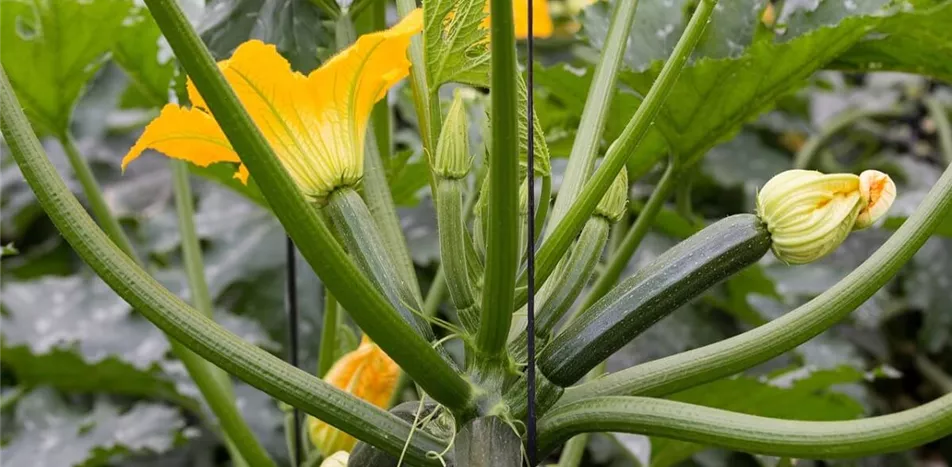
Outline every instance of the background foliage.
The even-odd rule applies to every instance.
[[[629,266],[628,274],[706,223],[737,212],[752,212],[757,186],[788,167],[806,140],[847,109],[901,109],[901,117],[862,119],[836,135],[814,158],[815,169],[850,173],[873,167],[890,173],[899,183],[899,196],[884,227],[853,234],[835,254],[815,264],[790,268],[770,257],[659,323],[609,360],[609,372],[719,340],[777,317],[820,293],[863,261],[914,208],[945,166],[937,148],[935,127],[921,101],[930,96],[952,107],[952,60],[952,1],[917,1],[914,8],[881,10],[887,0],[791,2],[777,12],[783,32],[769,31],[759,19],[765,0],[723,2],[652,131],[631,162],[632,180],[632,218],[661,174],[649,164],[669,153],[699,168],[661,215]],[[117,297],[78,260],[45,217],[6,151],[2,155],[0,239],[20,252],[3,258],[0,324],[3,456],[7,462],[29,458],[33,465],[226,465],[220,441],[202,426],[206,411],[163,335]],[[164,158],[146,158],[121,175],[119,160],[180,79],[171,53],[148,14],[130,1],[33,1],[1,0],[0,56],[37,129],[50,137],[44,147],[77,194],[81,192],[56,137],[69,127],[104,188],[107,200],[158,278],[174,292],[187,297],[168,168]],[[903,410],[952,389],[952,309],[947,301],[952,280],[952,222],[950,218],[899,276],[841,324],[792,352],[738,377],[715,382],[671,396],[675,399],[755,414],[802,419],[846,419]],[[255,191],[230,183],[230,170],[195,170],[197,228],[203,242],[207,277],[220,323],[255,344],[284,356],[283,233]],[[557,190],[611,12],[606,2],[588,7],[577,20],[561,14],[570,2],[554,2],[559,35],[538,45],[536,111],[551,153],[553,180]],[[219,59],[250,36],[276,44],[296,69],[308,72],[331,54],[334,29],[308,0],[215,0],[187,4],[193,20]],[[413,108],[405,87],[392,94],[397,150],[386,171],[417,268],[425,285],[435,273],[440,253]],[[690,2],[642,0],[633,27],[605,141],[613,141],[633,113],[683,28]],[[598,435],[591,439],[585,465],[775,465],[778,460],[707,449],[693,444],[628,435]],[[273,456],[287,458],[281,409],[268,396],[238,382],[239,405]],[[301,263],[302,365],[316,369],[322,297],[320,283]],[[952,441],[946,438],[914,452],[834,464],[839,465],[949,465]],[[476,91],[467,94],[474,142],[479,143],[488,99]],[[39,80],[23,63],[33,60],[44,72]],[[340,347],[354,346],[354,337],[344,334]],[[922,73],[927,76],[874,71],[883,69]]]

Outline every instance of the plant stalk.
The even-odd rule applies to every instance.
[[[856,457],[900,451],[922,445],[952,433],[952,393],[924,405],[895,414],[848,421],[806,421],[777,419],[744,414],[668,400],[639,397],[601,397],[579,401],[553,410],[540,420],[540,453],[545,454],[573,435],[588,432],[623,432],[665,437],[745,452],[776,456],[817,459]]]
[[[504,353],[513,308],[516,271],[519,251],[519,183],[517,93],[513,80],[516,75],[516,52],[512,0],[495,0],[490,3],[491,24],[490,28],[491,54],[491,113],[492,148],[489,157],[489,174],[487,247],[479,333],[476,339],[476,352],[486,359],[500,359]]]
[[[612,253],[611,258],[592,288],[579,310],[586,310],[607,293],[616,283],[646,234],[653,224],[657,215],[667,199],[675,188],[678,177],[676,173],[675,164],[668,165],[660,181],[632,226],[627,232],[619,247]]]
[[[371,336],[378,345],[422,386],[432,398],[458,413],[470,412],[472,405],[472,385],[460,375],[423,339],[413,331],[387,300],[357,268],[289,176],[269,145],[248,115],[221,73],[208,51],[174,0],[146,0],[146,4],[185,70],[189,73],[197,89],[205,99],[212,114],[259,186],[266,199],[303,256],[360,327]]]
[[[137,258],[136,253],[117,218],[113,216],[101,189],[92,172],[91,168],[85,158],[80,154],[73,138],[69,133],[65,133],[58,138],[67,156],[69,162],[81,186],[95,218],[112,241],[131,258]]]
[[[684,32],[647,95],[618,139],[611,145],[603,162],[593,175],[565,215],[552,230],[537,254],[536,284],[542,284],[547,279],[570,244],[579,233],[596,206],[628,159],[642,141],[700,38],[714,10],[716,0],[702,0],[698,4]]]
[[[560,222],[581,193],[593,169],[598,150],[608,117],[612,99],[605,98],[615,92],[618,73],[621,67],[638,4],[637,0],[613,2],[614,9],[606,40],[595,68],[593,77],[581,116],[577,134],[572,147],[565,172],[546,232],[550,234]]]
[[[323,378],[335,362],[337,354],[337,335],[338,329],[341,324],[339,305],[331,292],[325,289],[321,336],[318,360],[318,375]]]
[[[0,128],[24,177],[35,193],[41,206],[73,249],[105,282],[135,309],[169,335],[174,349],[180,344],[198,353],[193,359],[181,358],[188,365],[192,362],[204,363],[203,358],[267,393],[307,412],[359,438],[396,454],[400,453],[410,432],[409,424],[382,410],[333,387],[261,349],[248,343],[201,314],[163,287],[111,241],[80,206],[45,155],[14,95],[5,74],[0,66]],[[444,443],[428,434],[419,432],[410,440],[408,455],[419,463],[432,466],[435,462],[427,458],[426,451],[443,449]],[[231,436],[251,465],[273,465],[265,455],[259,458],[249,454],[256,443],[253,437]],[[221,403],[226,398],[212,398],[208,401],[217,416],[222,407],[235,406]],[[205,380],[196,377],[196,384],[212,387],[217,383],[210,377]],[[226,433],[238,424],[228,422],[219,415]]]

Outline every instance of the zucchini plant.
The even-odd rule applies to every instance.
[[[808,170],[813,153],[798,155],[798,169],[778,172],[758,189],[755,208],[704,225],[691,211],[691,178],[708,152],[820,68],[912,70],[941,79],[952,77],[948,63],[896,52],[921,36],[952,38],[936,19],[952,19],[952,1],[873,1],[849,8],[826,0],[808,11],[792,2],[698,0],[693,2],[603,1],[587,7],[583,20],[592,48],[579,52],[595,63],[563,172],[553,162],[543,106],[534,106],[533,63],[519,65],[525,37],[553,35],[545,0],[396,0],[399,20],[388,28],[384,21],[389,2],[313,0],[335,33],[329,59],[304,75],[273,44],[257,39],[240,43],[218,64],[176,0],[144,0],[148,13],[176,58],[182,80],[170,72],[151,102],[160,108],[121,162],[124,169],[150,149],[171,158],[191,304],[155,279],[110,209],[70,134],[70,100],[49,107],[32,95],[26,67],[5,58],[0,76],[0,128],[20,171],[63,238],[111,289],[168,336],[209,409],[209,426],[220,434],[235,465],[278,465],[240,414],[228,373],[309,416],[305,422],[289,417],[289,436],[307,437],[309,448],[291,454],[293,465],[395,466],[400,465],[514,466],[557,458],[562,466],[578,465],[588,432],[635,433],[783,458],[847,458],[906,450],[952,434],[952,393],[901,412],[857,420],[827,421],[788,420],[681,401],[671,395],[730,377],[797,348],[843,319],[888,283],[952,211],[952,170],[947,169],[904,222],[862,265],[817,297],[782,316],[728,339],[603,375],[606,360],[655,324],[725,281],[737,279],[770,254],[791,269],[831,254],[853,231],[869,228],[887,213],[898,193],[891,176],[873,169],[856,174]],[[216,323],[193,218],[189,170],[213,177],[272,213],[326,289],[318,372],[296,368]],[[399,220],[392,180],[394,126],[386,96],[402,80],[425,163],[419,180],[433,201],[438,233],[439,269],[425,294]],[[624,270],[673,195],[693,234],[628,275]],[[90,218],[49,160],[36,135],[52,134],[63,144],[96,218]],[[656,171],[663,174],[632,222],[631,187]],[[943,135],[942,152],[952,161],[952,132],[940,103],[932,102]],[[363,334],[346,353],[336,348],[349,332],[346,315]],[[79,0],[54,0],[42,9],[85,8]],[[625,88],[625,118],[617,122],[616,88]],[[4,15],[26,15],[13,0],[4,0]],[[656,32],[648,29],[667,15],[679,18]],[[740,30],[742,42],[723,36]],[[816,152],[823,142],[803,146]]]

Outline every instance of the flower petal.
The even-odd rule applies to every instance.
[[[196,108],[186,109],[173,104],[167,104],[161,111],[159,116],[148,125],[135,144],[121,161],[123,170],[131,162],[137,158],[147,149],[153,149],[173,158],[187,161],[203,167],[218,162],[241,162],[215,121],[210,115]]]
[[[406,57],[411,37],[422,30],[423,21],[422,10],[417,8],[391,29],[360,36],[355,43],[332,58],[308,76],[307,80],[321,123],[312,128],[315,139],[326,146],[321,163],[333,167],[339,179],[358,179],[362,176],[363,164],[363,148],[368,118],[375,103],[384,97],[390,88],[409,74],[410,62]]]
[[[874,170],[866,170],[860,174],[860,193],[866,206],[860,213],[854,226],[854,230],[864,229],[870,226],[887,212],[896,198],[896,185],[887,174]]]
[[[313,163],[318,156],[328,149],[320,140],[312,137],[320,123],[318,119],[319,108],[307,85],[306,78],[299,73],[292,71],[290,65],[277,51],[275,46],[254,39],[240,45],[229,59],[219,62],[219,67],[249,115],[270,144],[275,153],[291,176],[302,190],[309,194],[319,191],[327,184]],[[193,106],[207,108],[206,103],[189,80],[188,89]]]
[[[533,0],[533,36],[539,38],[549,38],[553,33],[553,23],[549,11],[547,0]],[[517,0],[513,2],[514,12],[515,34],[517,39],[524,39],[528,37],[528,3],[524,0]]]

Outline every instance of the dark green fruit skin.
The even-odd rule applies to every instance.
[[[762,221],[753,214],[738,214],[718,221],[680,243],[657,258],[651,263],[618,285],[568,326],[550,342],[539,356],[538,366],[549,380],[563,387],[574,384],[599,363],[658,321],[718,283],[761,259],[770,249],[770,235]]]

